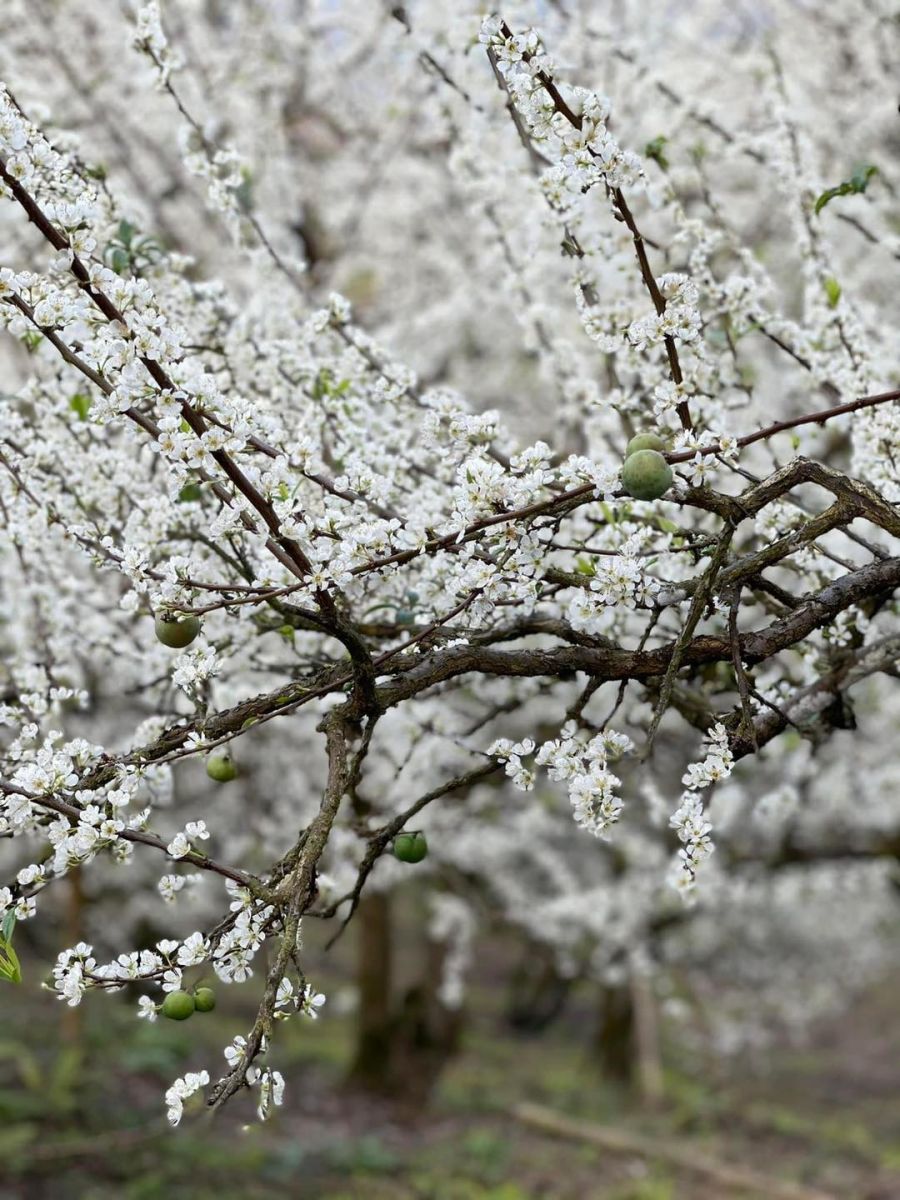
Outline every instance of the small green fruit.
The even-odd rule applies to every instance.
[[[155,620],[155,631],[157,639],[167,647],[181,649],[191,644],[199,634],[201,629],[201,622],[196,616],[189,616],[182,618],[171,616],[158,616]]]
[[[195,1009],[195,1000],[191,994],[181,989],[168,994],[163,1002],[161,1009],[163,1017],[179,1021],[188,1019],[193,1013]]]
[[[658,451],[651,449],[642,449],[632,454],[625,461],[622,471],[621,479],[624,490],[631,496],[640,500],[654,500],[662,496],[669,488],[673,481],[673,474],[669,465]]]
[[[215,781],[221,783],[226,783],[235,779],[238,774],[237,767],[229,754],[224,753],[210,755],[206,763],[206,771],[208,776]]]
[[[625,455],[626,459],[638,451],[648,449],[664,452],[667,448],[666,442],[659,436],[652,432],[639,433],[629,441],[626,448]]]
[[[208,987],[201,986],[195,989],[193,998],[196,1011],[203,1013],[212,1011],[216,1005],[216,999],[214,991]]]
[[[426,856],[428,852],[427,842],[424,834],[420,832],[404,832],[397,835],[393,841],[393,854],[400,861],[413,864],[421,862]]]

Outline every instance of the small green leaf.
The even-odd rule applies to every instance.
[[[833,277],[827,277],[824,281],[824,286],[830,308],[835,308],[839,302],[842,290],[840,284]]]
[[[663,517],[657,517],[654,522],[661,531],[671,534],[677,534],[680,532],[680,528],[675,522]]]
[[[281,637],[288,641],[294,641],[295,631],[294,626],[286,624],[279,627],[277,631]]]
[[[576,572],[588,576],[593,576],[597,573],[594,563],[590,560],[583,556],[579,556],[576,560],[575,565]]]
[[[332,374],[328,367],[323,367],[319,371],[313,383],[312,392],[314,399],[321,400],[326,396],[331,394],[331,386]]]
[[[91,404],[91,397],[83,393],[77,393],[71,397],[69,404],[69,408],[77,414],[82,421],[87,420]]]
[[[179,493],[178,497],[178,501],[184,503],[198,501],[202,498],[202,493],[201,489],[197,484],[189,483],[184,486]]]
[[[824,207],[837,197],[852,194],[860,194],[865,192],[872,177],[878,173],[878,168],[873,165],[860,165],[854,172],[849,180],[844,181],[835,187],[830,188],[820,194],[815,203],[814,210],[815,214],[819,214]]]
[[[4,942],[10,942],[16,925],[16,915],[14,909],[10,909],[5,915],[0,926],[0,936]]]
[[[650,158],[657,162],[664,171],[669,168],[669,161],[665,153],[665,147],[669,140],[666,136],[660,135],[646,144],[644,152],[646,157]]]
[[[126,250],[120,247],[115,247],[110,254],[109,259],[111,268],[117,275],[123,275],[129,269],[130,263],[130,258]]]
[[[20,983],[22,979],[20,963],[10,941],[4,937],[0,942],[0,980],[16,983]]]
[[[246,167],[241,169],[241,181],[234,190],[234,195],[238,205],[244,213],[251,213],[254,207],[253,182],[251,173]]]

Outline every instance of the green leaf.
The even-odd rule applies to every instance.
[[[665,147],[669,140],[666,136],[660,135],[646,144],[644,152],[645,156],[656,161],[663,170],[669,169],[669,161],[665,153]]]
[[[830,307],[835,308],[839,302],[842,290],[840,284],[833,277],[827,277],[824,281],[824,286]]]
[[[323,367],[319,371],[313,383],[312,389],[313,399],[320,400],[326,396],[331,394],[331,386],[332,374],[328,367]]]
[[[189,483],[184,486],[179,493],[178,501],[184,503],[188,502],[199,501],[202,497],[202,493],[201,489],[197,484]]]
[[[120,247],[115,247],[110,254],[109,258],[111,269],[117,274],[122,275],[129,269],[130,263],[130,258],[126,250]]]
[[[830,188],[820,194],[815,203],[814,210],[815,214],[819,214],[824,207],[837,197],[852,194],[860,194],[865,192],[872,177],[878,173],[878,168],[873,165],[860,165],[854,172],[849,180],[844,181],[835,187]]]
[[[4,942],[10,942],[16,925],[16,917],[15,910],[11,909],[6,914],[3,919],[2,925],[0,925],[0,936]]]
[[[277,631],[281,637],[288,641],[293,642],[295,635],[295,630],[293,626],[288,624],[286,624],[279,627]]]
[[[680,532],[680,528],[675,522],[663,517],[657,517],[655,520],[655,524],[661,531],[672,534],[677,534]]]
[[[83,393],[77,393],[71,397],[69,404],[69,408],[77,414],[82,421],[87,420],[91,404],[91,397]]]
[[[590,560],[583,556],[579,556],[575,562],[575,568],[578,573],[588,576],[594,576],[596,572],[595,564]]]
[[[22,978],[19,960],[9,941],[4,939],[0,944],[0,980],[16,983],[21,983]]]
[[[253,187],[254,183],[251,172],[245,167],[241,171],[241,179],[239,184],[234,189],[234,195],[238,205],[244,213],[252,213],[254,205]]]

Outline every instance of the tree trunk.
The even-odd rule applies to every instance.
[[[365,1090],[384,1093],[391,1090],[391,1057],[392,1025],[391,1002],[392,980],[392,952],[390,898],[386,893],[367,892],[361,900],[354,921],[357,939],[357,971],[356,976],[358,996],[356,1053],[349,1075],[349,1083]]]
[[[630,987],[627,982],[620,985],[601,985],[597,1017],[593,1042],[594,1056],[605,1078],[630,1089],[634,1082],[635,1050],[635,1016]]]
[[[638,1090],[643,1103],[648,1106],[658,1105],[663,1098],[664,1088],[657,1002],[650,980],[645,975],[635,974],[631,980],[631,996],[634,1013],[635,1048]]]
[[[402,1105],[414,1112],[423,1109],[431,1095],[443,1070],[458,1048],[463,1022],[462,1010],[448,1008],[442,1001],[439,992],[446,949],[444,945],[429,940],[426,957],[426,971],[423,979],[407,991],[394,1024],[391,1051],[391,1072],[394,1095]]]
[[[391,1098],[413,1110],[420,1109],[427,1101],[446,1063],[457,1049],[462,1023],[461,1012],[446,1008],[439,995],[445,946],[428,942],[421,979],[408,989],[398,1005],[392,1003],[392,947],[390,898],[374,892],[363,899],[354,920],[357,928],[357,1046],[347,1082],[351,1087]]]
[[[506,1021],[516,1032],[526,1034],[539,1034],[550,1026],[562,1013],[571,988],[571,980],[560,975],[552,958],[542,955],[539,949],[529,946],[522,962],[513,975],[506,1011]]]

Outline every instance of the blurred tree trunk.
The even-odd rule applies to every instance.
[[[446,946],[429,940],[426,954],[424,978],[406,992],[393,1026],[391,1065],[391,1078],[394,1094],[403,1105],[415,1111],[426,1104],[448,1062],[458,1050],[463,1026],[463,1010],[447,1008],[440,996]]]
[[[647,1106],[658,1105],[663,1098],[664,1088],[657,1002],[650,979],[643,974],[635,974],[631,980],[631,995],[634,1012],[634,1042],[638,1091],[642,1102]]]
[[[634,1082],[635,1050],[635,1017],[630,986],[626,983],[612,985],[602,984],[599,991],[597,1015],[593,1041],[593,1051],[595,1059],[605,1078],[630,1089]]]
[[[601,986],[593,1046],[595,1058],[604,1076],[611,1081],[636,1093],[644,1105],[658,1104],[663,1097],[663,1075],[656,998],[649,980],[638,973],[621,984]]]
[[[372,892],[361,901],[355,920],[357,927],[357,1043],[347,1082],[353,1088],[391,1097],[406,1106],[421,1108],[427,1101],[443,1069],[458,1047],[462,1023],[461,1012],[444,1006],[439,993],[445,949],[444,945],[428,941],[421,979],[409,988],[396,1006],[392,996],[393,954],[390,897]]]
[[[356,977],[358,998],[356,1050],[349,1077],[349,1083],[368,1091],[385,1092],[390,1090],[391,1029],[392,953],[390,898],[386,893],[372,892],[364,894],[355,917],[357,941]]]
[[[539,1034],[562,1014],[573,981],[559,974],[554,960],[540,947],[528,946],[523,960],[514,972],[506,1009],[506,1020],[510,1027],[520,1033]]]

